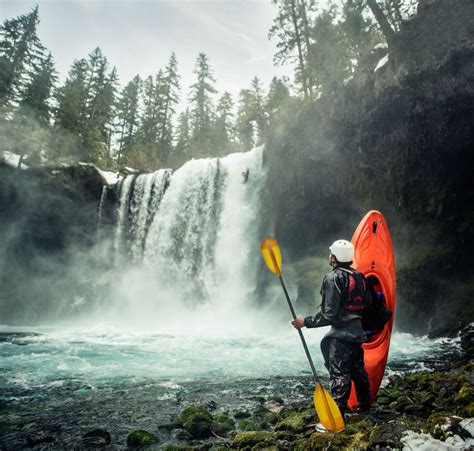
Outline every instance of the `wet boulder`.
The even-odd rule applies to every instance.
[[[232,446],[237,448],[252,447],[256,445],[269,447],[275,445],[277,440],[277,434],[273,432],[261,431],[250,431],[246,432],[242,432],[237,434],[232,442]]]
[[[177,440],[186,441],[191,441],[193,438],[191,434],[185,430],[183,429],[177,429],[174,433],[174,435]]]
[[[234,413],[234,417],[237,419],[242,419],[249,418],[253,415],[250,412],[246,411],[235,411]]]
[[[306,412],[294,412],[284,419],[278,422],[275,427],[275,430],[284,430],[291,431],[296,433],[301,432],[305,429],[306,425]]]
[[[178,419],[178,421],[187,432],[191,434],[195,438],[204,438],[211,435],[211,429],[213,422],[213,417],[203,406],[193,405],[188,405],[181,413]]]
[[[470,417],[474,417],[474,388],[470,383],[466,383],[462,385],[462,386],[455,397],[455,401],[459,406],[459,411],[463,416]]]
[[[225,436],[230,432],[235,429],[235,423],[233,419],[229,415],[227,412],[222,412],[214,417],[214,420],[211,427],[212,432],[220,436]]]
[[[283,408],[282,403],[277,402],[279,401],[272,400],[268,400],[264,405],[265,408],[270,412],[277,414],[279,414]]]
[[[463,436],[463,430],[460,425],[462,418],[457,416],[447,414],[439,413],[432,414],[429,419],[430,433],[434,438],[444,441],[448,438],[456,435]]]
[[[407,429],[407,425],[395,421],[393,422],[378,424],[374,427],[370,435],[368,445],[368,449],[377,449],[390,447],[391,448],[402,448],[401,439],[403,434]]]
[[[158,441],[158,437],[155,435],[144,430],[135,430],[128,435],[127,440],[127,445],[130,447],[140,447],[154,444]]]

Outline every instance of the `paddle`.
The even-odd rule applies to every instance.
[[[339,432],[345,429],[345,425],[344,420],[336,403],[329,393],[321,384],[301,329],[297,329],[311,368],[316,386],[314,394],[314,404],[320,421],[327,430],[333,432]],[[281,275],[281,267],[282,261],[280,249],[276,240],[272,237],[266,237],[261,244],[261,251],[266,264],[270,271],[278,277],[287,300],[293,319],[297,318],[294,308]]]

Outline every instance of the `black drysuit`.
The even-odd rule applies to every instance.
[[[306,317],[304,321],[307,328],[311,328],[327,326],[332,326],[321,342],[321,349],[330,375],[331,385],[331,393],[342,414],[345,412],[351,389],[351,380],[354,383],[360,408],[368,408],[370,404],[370,392],[368,376],[364,367],[362,342],[366,341],[366,335],[362,327],[360,316],[347,310],[344,305],[349,287],[348,274],[342,269],[336,267],[324,277],[321,289],[322,300],[320,310],[314,317],[310,316]],[[367,288],[363,296],[370,296]]]

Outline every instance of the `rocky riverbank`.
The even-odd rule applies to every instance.
[[[254,396],[252,407],[241,410],[222,410],[214,401],[203,404],[189,404],[168,424],[162,424],[148,430],[136,430],[129,433],[124,443],[112,443],[119,447],[176,450],[272,449],[277,450],[356,449],[415,449],[423,444],[429,448],[455,449],[472,449],[474,430],[474,328],[470,327],[464,330],[461,336],[462,356],[454,361],[447,362],[441,369],[391,376],[387,385],[380,390],[377,401],[367,414],[354,414],[349,417],[345,431],[338,434],[322,434],[313,431],[318,419],[312,402],[284,400],[278,396]],[[106,446],[111,444],[111,435],[106,429],[91,429],[82,436],[83,443],[89,446]]]

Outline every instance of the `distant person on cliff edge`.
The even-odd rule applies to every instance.
[[[248,167],[245,172],[244,170],[242,173],[243,178],[243,182],[244,184],[247,183],[249,177],[249,173],[250,171]]]
[[[330,331],[326,334],[321,343],[321,348],[330,377],[331,383],[330,387],[332,395],[343,416],[346,411],[351,388],[351,381],[354,382],[359,404],[356,410],[361,411],[369,411],[370,403],[370,392],[368,375],[364,367],[364,355],[362,344],[367,339],[362,326],[362,316],[364,309],[370,302],[371,296],[364,276],[360,273],[351,268],[354,252],[354,248],[351,242],[344,240],[337,240],[330,247],[329,263],[332,269],[323,279],[321,290],[322,300],[320,310],[315,316],[311,316],[298,318],[291,323],[297,329],[304,327],[311,328],[331,326]],[[324,426],[318,425],[317,430],[324,432]]]

